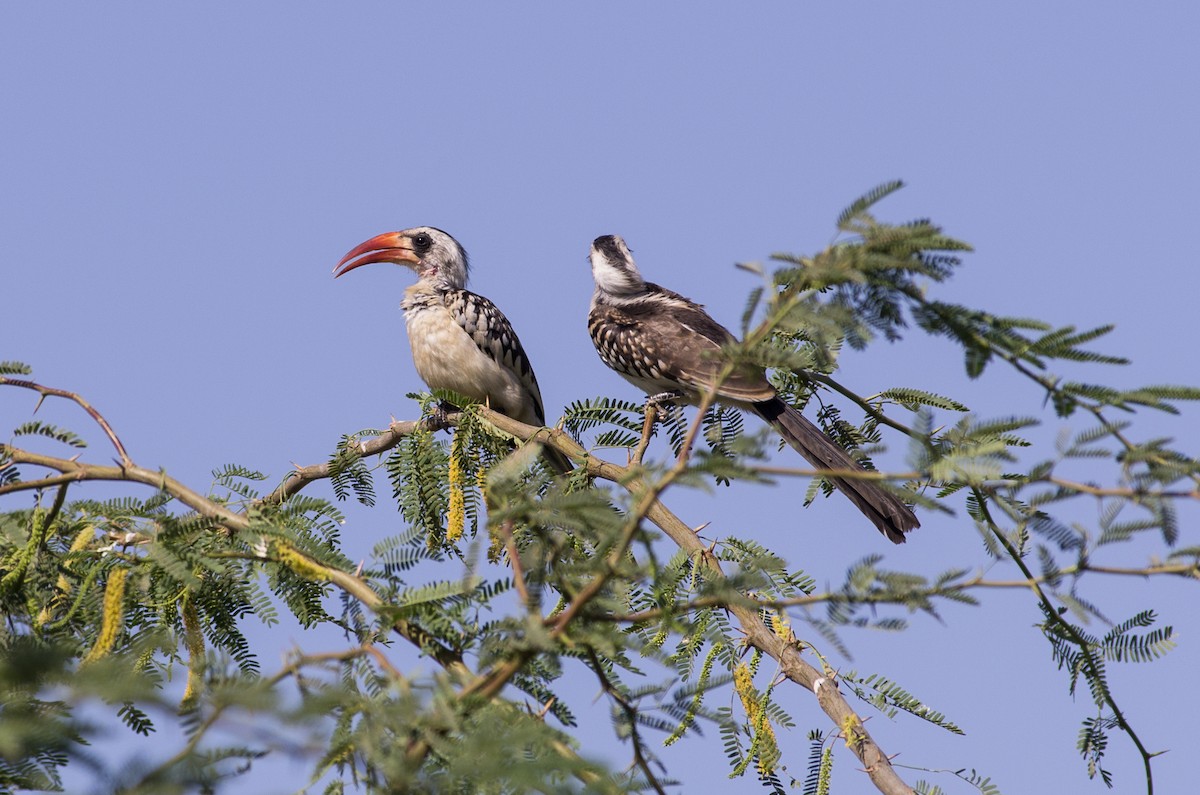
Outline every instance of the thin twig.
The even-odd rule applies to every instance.
[[[972,488],[980,513],[992,534],[1005,549],[1009,556],[1031,583],[1030,587],[1041,604],[1048,621],[1059,626],[1079,650],[1084,667],[1088,669],[1088,678],[1092,683],[1101,682],[1102,677],[1090,645],[1069,622],[1063,619],[1026,565],[1024,559],[992,518],[985,495],[979,488]],[[1107,686],[1092,688],[1111,709],[1119,727],[1128,735],[1142,757],[1147,785],[1147,795],[1153,795],[1153,778],[1151,760],[1155,754],[1148,751],[1133,728],[1128,722]]]
[[[513,519],[508,519],[501,523],[500,531],[513,573],[514,585],[526,609],[534,609],[535,607],[528,591],[518,549],[516,545],[513,530]]]
[[[943,594],[965,592],[976,589],[1027,589],[1059,579],[1089,572],[1119,576],[1147,577],[1156,576],[1180,576],[1200,578],[1200,563],[1187,564],[1166,564],[1137,568],[1126,568],[1091,566],[1069,566],[1047,575],[1036,575],[1031,579],[1003,580],[987,580],[979,576],[960,583],[925,589],[915,589],[901,594],[888,594],[831,592],[779,599],[765,599],[742,595],[733,598],[714,596],[700,598],[630,613],[611,613],[592,616],[594,620],[635,624],[659,620],[665,617],[686,614],[698,609],[729,608],[736,604],[758,609],[785,609],[791,607],[805,607],[830,603],[852,605],[906,604],[915,598],[935,597]],[[549,626],[555,618],[549,616],[545,623]]]
[[[658,795],[666,795],[665,790],[651,769],[643,751],[643,744],[637,728],[638,712],[636,706],[632,705],[612,682],[604,672],[602,664],[593,650],[589,648],[587,654],[593,671],[601,682],[601,687],[621,708],[627,717],[631,743],[633,747],[634,762]]]
[[[121,441],[103,415],[79,395],[73,392],[44,386],[31,381],[0,376],[0,385],[8,385],[32,390],[38,392],[40,396],[38,403],[34,410],[35,413],[47,396],[54,396],[71,400],[83,408],[102,429],[116,450],[123,464],[130,466],[134,464],[127,454]]]
[[[184,762],[193,755],[210,730],[227,710],[237,705],[229,701],[214,703],[212,710],[198,726],[190,731],[189,740],[181,750],[142,776],[140,784],[135,790],[141,790],[145,785],[161,780],[173,767]],[[341,651],[298,656],[272,676],[261,681],[269,688],[273,688],[288,678],[298,676],[303,667],[330,662],[345,662],[369,654],[378,654],[371,646],[360,646]]]
[[[648,399],[644,408],[645,416],[641,438],[631,458],[631,464],[640,465],[651,440],[659,412],[659,405],[654,401]]]
[[[1091,495],[1135,499],[1185,499],[1200,500],[1200,489],[1190,490],[1177,490],[1149,491],[1141,489],[1123,488],[1102,488],[1053,476],[1048,476],[1039,482],[1047,482],[1062,488]],[[1026,482],[1035,483],[1040,481],[1034,480]]]
[[[393,421],[385,432],[359,444],[354,451],[360,459],[383,453],[397,446],[402,439],[421,429],[433,432],[449,426],[444,413],[414,421]],[[262,498],[261,503],[268,505],[280,504],[312,482],[331,477],[332,471],[330,463],[326,463],[295,468],[274,491]]]
[[[818,372],[804,371],[804,378],[826,385],[853,402],[867,414],[878,422],[928,444],[929,440],[927,436],[889,417],[864,399],[829,376]]]

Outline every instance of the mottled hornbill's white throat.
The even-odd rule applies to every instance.
[[[702,306],[666,288],[644,281],[625,242],[617,235],[597,237],[591,248],[590,261],[595,284],[588,321],[590,336],[603,362],[648,395],[675,393],[694,405],[717,381],[725,364],[720,359],[721,346],[736,340],[730,332],[710,317]],[[756,412],[814,467],[831,470],[862,470],[861,465],[816,426],[780,398],[760,367],[745,364],[736,368],[719,385],[715,396],[719,402]],[[831,477],[830,481],[893,543],[904,543],[906,533],[920,525],[915,515],[899,497],[868,480]]]
[[[465,289],[469,271],[467,252],[451,235],[439,229],[425,226],[377,235],[351,250],[334,270],[335,278],[369,263],[392,263],[409,267],[419,276],[417,282],[405,290],[402,306],[413,359],[418,374],[430,388],[451,390],[490,406],[494,410],[525,423],[540,426],[546,424],[541,393],[530,362],[508,319],[489,299]],[[557,468],[570,467],[565,458],[548,449],[547,454]]]

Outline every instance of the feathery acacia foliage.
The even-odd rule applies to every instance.
[[[968,566],[930,577],[888,568],[879,553],[863,557],[831,588],[829,572],[806,572],[747,534],[704,543],[668,509],[671,490],[768,477],[761,464],[773,442],[728,408],[708,407],[695,418],[673,406],[647,406],[601,397],[568,405],[558,431],[534,430],[449,394],[420,395],[421,419],[343,436],[326,463],[300,469],[264,494],[266,475],[232,464],[216,470],[207,496],[134,462],[103,418],[78,395],[38,384],[23,363],[0,362],[0,385],[76,402],[117,452],[118,467],[80,460],[84,436],[29,418],[0,449],[0,603],[6,617],[0,640],[0,791],[61,788],[64,768],[82,766],[133,792],[236,791],[239,774],[292,739],[308,751],[309,791],[666,792],[673,784],[656,752],[660,744],[721,742],[733,777],[754,778],[768,791],[828,793],[863,768],[880,792],[910,792],[843,693],[901,723],[916,719],[958,734],[960,719],[943,715],[887,676],[836,671],[827,659],[852,654],[847,630],[864,627],[897,632],[948,602],[984,609],[984,587],[1028,590],[1042,612],[1039,632],[1071,695],[1086,689],[1092,701],[1077,740],[1087,774],[1111,781],[1103,760],[1120,739],[1136,748],[1152,781],[1152,754],[1107,677],[1110,665],[1155,662],[1177,642],[1151,606],[1134,605],[1114,624],[1091,601],[1093,584],[1108,576],[1200,576],[1200,545],[1181,546],[1177,504],[1198,498],[1200,463],[1162,439],[1137,440],[1130,416],[1142,408],[1170,412],[1200,390],[1172,385],[1125,389],[1064,380],[1050,370],[1055,361],[1109,366],[1123,361],[1090,349],[1111,327],[1082,330],[993,314],[929,297],[969,249],[926,220],[894,225],[875,219],[876,204],[901,186],[890,182],[854,201],[838,219],[839,240],[814,256],[776,255],[746,306],[743,341],[727,347],[731,359],[767,366],[777,388],[865,464],[885,441],[907,436],[909,472],[875,474],[924,511],[956,516],[995,561],[986,575]],[[979,417],[955,398],[905,384],[862,397],[835,380],[840,351],[903,338],[914,329],[953,341],[971,379],[1002,365],[1031,382],[1058,415],[1087,420],[1046,453],[1031,443],[1035,417]],[[125,727],[133,742],[165,725],[183,728],[178,754],[155,766],[112,766],[85,745],[98,732],[91,704]],[[581,753],[580,708],[569,682],[591,680],[609,708],[612,735],[629,748],[629,768],[611,771]],[[382,474],[399,518],[361,564],[343,553],[341,500],[375,506]],[[254,626],[284,620],[342,640],[333,652],[293,651],[281,665],[256,644]],[[1118,570],[1096,564],[1098,550],[1120,552],[1136,539],[1157,544],[1156,563]],[[220,727],[246,713],[272,727],[237,745],[216,740]],[[558,477],[541,463],[541,443],[573,457],[577,471]],[[948,783],[998,793],[988,775],[928,770]],[[88,499],[87,480],[121,480],[131,485],[124,497]],[[813,725],[807,760],[789,759],[796,724]],[[1106,486],[1072,476],[1079,464],[1108,466]],[[1099,506],[1093,523],[1078,521],[1081,497]],[[326,478],[330,500],[299,493]],[[818,475],[808,497],[831,489]],[[918,792],[947,791],[918,780]]]

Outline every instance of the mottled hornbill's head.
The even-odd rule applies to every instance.
[[[645,283],[624,240],[618,235],[605,235],[595,239],[592,245],[589,258],[597,291],[615,295],[621,295],[637,293],[645,290]]]
[[[334,270],[335,278],[364,265],[383,262],[404,265],[414,270],[420,277],[451,288],[462,289],[466,285],[469,267],[467,254],[461,245],[448,233],[433,227],[416,227],[406,230],[380,234],[354,248],[342,259]]]

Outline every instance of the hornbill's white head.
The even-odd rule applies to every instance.
[[[589,256],[594,280],[598,291],[614,295],[624,295],[642,292],[645,288],[645,283],[626,243],[619,235],[606,235],[594,239]]]
[[[425,226],[380,234],[362,243],[347,254],[334,270],[335,278],[364,265],[383,262],[405,265],[415,271],[420,278],[448,288],[463,289],[467,282],[469,267],[467,253],[451,235],[437,228]]]

